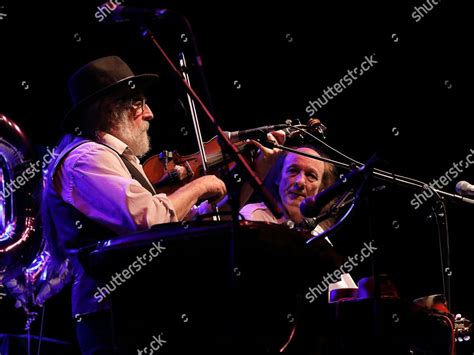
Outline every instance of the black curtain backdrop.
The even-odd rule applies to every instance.
[[[309,102],[322,98],[324,91],[338,83],[352,70],[371,57],[372,67],[322,106],[315,114],[328,128],[327,142],[352,157],[364,162],[375,152],[387,162],[383,168],[428,182],[445,174],[474,148],[471,137],[473,126],[466,93],[473,93],[467,78],[473,73],[467,50],[473,38],[461,3],[435,0],[415,1],[294,1],[281,3],[246,1],[124,1],[128,5],[170,9],[148,25],[175,63],[181,50],[189,61],[192,84],[210,108],[224,130],[236,130],[283,122],[287,119],[307,121]],[[197,148],[183,90],[150,40],[141,36],[140,26],[132,22],[106,24],[111,15],[101,22],[95,15],[101,2],[39,2],[0,1],[0,13],[8,14],[0,20],[0,111],[21,126],[39,152],[57,142],[59,122],[70,106],[67,90],[67,78],[79,66],[98,57],[115,54],[127,61],[136,73],[155,72],[160,74],[163,83],[159,98],[149,98],[156,117],[152,123],[153,153],[177,149],[181,154],[197,152]],[[335,243],[347,256],[358,252],[365,241],[375,238],[380,248],[380,267],[397,281],[403,296],[409,299],[442,292],[441,273],[449,272],[452,286],[452,311],[474,319],[474,306],[466,284],[471,281],[472,261],[471,243],[473,206],[447,203],[451,253],[451,270],[441,270],[436,223],[428,219],[431,206],[428,202],[416,210],[410,202],[417,192],[385,183],[386,188],[372,199],[370,209],[360,208],[346,227],[335,238]],[[60,295],[53,299],[49,317],[68,320],[68,296]],[[11,301],[0,300],[0,309],[10,317],[12,332],[21,332],[22,312],[13,310]],[[455,183],[460,180],[474,181],[474,168],[466,166],[443,190],[454,193]],[[73,336],[52,321],[47,330],[54,336],[65,338]],[[205,140],[212,138],[215,132],[199,111]],[[352,272],[356,280],[371,273],[369,261]],[[369,214],[374,222],[374,235],[369,235],[367,225]],[[196,64],[196,47],[202,61],[202,72]],[[468,344],[462,344],[461,350],[472,354]],[[185,21],[191,24],[195,42]]]

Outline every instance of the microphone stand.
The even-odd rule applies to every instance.
[[[372,176],[376,179],[392,183],[398,186],[409,188],[417,190],[420,189],[425,189],[430,185],[411,181],[400,175],[391,172],[387,172],[379,169],[374,169],[372,172]],[[268,142],[264,141],[262,144],[270,148],[276,148],[313,159],[329,163],[341,168],[349,170],[356,168],[361,168],[357,164],[351,163],[350,164],[327,158],[322,157],[307,153],[298,151],[298,150],[276,143]],[[440,197],[444,197],[453,202],[464,202],[470,204],[474,204],[474,200],[457,194],[450,193],[429,187],[434,193]]]
[[[168,64],[170,68],[175,74],[188,94],[197,103],[204,113],[204,115],[214,127],[220,139],[219,142],[223,151],[227,151],[235,160],[247,173],[250,179],[250,183],[254,189],[260,192],[266,204],[276,218],[281,218],[284,214],[273,197],[264,187],[262,182],[250,166],[237,147],[230,141],[229,137],[221,128],[217,123],[214,117],[198,95],[182,76],[179,71],[156,39],[152,32],[144,26],[142,26],[142,34],[150,39],[160,52],[162,56]],[[235,272],[236,261],[235,258],[235,232],[239,227],[239,199],[238,198],[230,198],[232,212],[233,228],[230,233],[229,240],[229,268],[230,284],[231,288],[237,287],[238,281]],[[238,324],[229,324],[232,334],[239,329]]]
[[[188,84],[155,37],[150,29],[142,25],[142,35],[148,37],[158,49],[169,66],[179,79],[186,91],[199,106],[203,110],[204,114],[214,127],[220,139],[220,143],[224,150],[228,151],[235,160],[247,173],[250,179],[250,182],[254,189],[260,192],[265,202],[276,218],[280,218],[284,214],[274,199],[264,187],[262,182],[250,166],[239,150],[230,140],[226,134],[217,123],[216,120],[201,99],[192,88]],[[234,221],[238,222],[238,200],[232,208]]]
[[[440,258],[442,277],[442,285],[449,309],[451,309],[451,294],[450,265],[450,254],[449,235],[447,221],[446,208],[443,197],[452,202],[464,202],[470,204],[474,204],[474,200],[460,195],[446,192],[429,187],[429,185],[414,181],[393,173],[384,171],[379,169],[369,169],[361,186],[358,190],[351,206],[345,215],[333,226],[329,229],[309,239],[306,244],[311,244],[314,240],[322,238],[333,232],[340,227],[347,218],[353,209],[362,192],[367,189],[368,180],[376,179],[389,182],[395,185],[416,190],[430,188],[433,192],[437,199],[432,209],[434,217],[438,226],[438,232],[440,248]],[[381,331],[382,322],[381,313],[381,297],[380,280],[377,260],[374,254],[372,261],[372,269],[374,281],[374,296],[373,329],[376,340],[375,346],[380,347],[383,333]],[[265,141],[263,144],[271,148],[277,148],[285,151],[332,164],[340,168],[348,169],[361,168],[356,164],[349,164],[303,152],[297,150],[280,144]],[[376,234],[373,229],[373,223],[370,211],[371,206],[369,202],[369,195],[366,193],[365,201],[369,214],[368,229],[372,240],[376,241]]]
[[[197,141],[202,163],[203,173],[204,175],[208,175],[208,163],[203,140],[197,115],[197,113],[194,101],[188,93],[187,95],[188,103],[196,136]],[[179,52],[179,62],[183,79],[189,87],[191,87],[190,76],[189,78],[188,69],[185,56],[183,52]],[[217,205],[215,205],[216,216],[214,220],[220,221],[219,213]]]
[[[191,25],[189,20],[185,15],[180,13],[180,15],[184,22],[189,34],[191,38],[191,42],[195,58],[195,63],[199,70],[200,78],[202,83],[202,87],[209,107],[210,108],[210,112],[214,112],[212,101],[208,86],[206,77],[204,74],[201,57],[197,47],[194,32]]]
[[[195,129],[196,137],[201,158],[203,167],[203,171],[206,176],[208,173],[208,164],[201,132],[199,122],[197,116],[196,108],[194,102],[189,94],[187,94],[187,97],[193,124]],[[191,86],[186,60],[183,52],[179,52],[179,61],[181,69],[182,78],[186,81],[187,85]]]
[[[450,269],[451,265],[450,254],[450,242],[446,206],[444,202],[437,196],[438,198],[432,207],[432,214],[429,216],[433,216],[437,226],[439,242],[440,254],[441,277],[443,290],[446,300],[448,309],[451,310],[451,290]]]

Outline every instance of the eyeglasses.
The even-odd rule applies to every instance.
[[[138,113],[142,113],[144,111],[146,103],[146,98],[135,98],[137,99],[132,99],[132,100],[130,104],[134,111],[138,114]]]

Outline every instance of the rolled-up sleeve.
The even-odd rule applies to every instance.
[[[147,229],[156,224],[172,222],[176,222],[177,220],[173,204],[165,194],[159,194],[153,195],[138,182],[132,178],[121,158],[107,147],[92,142],[84,144],[70,153],[63,163],[57,175],[59,182],[61,196],[65,201],[73,206],[86,216],[119,234],[125,234]]]
[[[272,223],[279,223],[278,221],[269,210],[264,203],[255,203],[253,204],[249,204],[245,206],[240,210],[240,214],[244,220],[255,221],[267,222]]]

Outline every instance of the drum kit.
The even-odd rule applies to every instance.
[[[358,350],[371,354],[447,354],[453,351],[453,336],[467,338],[471,328],[469,320],[451,314],[442,295],[431,296],[412,302],[403,301],[387,275],[364,279],[357,289],[336,289],[331,292],[330,299],[322,297],[310,305],[303,296],[314,281],[339,268],[345,260],[325,238],[315,238],[311,233],[293,226],[244,221],[200,221],[156,225],[147,231],[103,241],[82,249],[80,254],[87,271],[105,284],[119,271],[128,270],[138,255],[147,255],[143,269],[125,282],[110,295],[114,320],[114,332],[120,349],[125,353],[134,353],[155,338],[161,341],[160,354],[204,353],[209,354],[345,354]],[[35,190],[42,183],[39,175],[21,189],[6,191],[5,186],[23,172],[34,157],[28,141],[18,126],[5,116],[0,115],[0,285],[0,296],[11,297],[29,313],[36,307],[40,307],[70,281],[70,266],[67,260],[53,261],[47,244],[42,237],[37,218],[38,207],[33,197]],[[160,245],[160,253],[151,254],[151,248]]]

